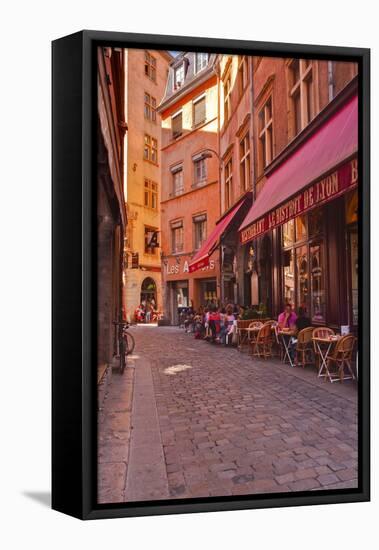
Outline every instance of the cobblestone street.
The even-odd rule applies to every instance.
[[[136,339],[136,347],[127,372],[134,372],[133,397],[128,405],[122,402],[126,395],[120,390],[118,373],[114,373],[105,402],[100,425],[101,455],[104,488],[102,502],[107,501],[113,492],[119,501],[235,495],[288,491],[317,490],[327,488],[351,488],[357,486],[357,392],[355,383],[334,384],[318,379],[314,369],[291,368],[275,360],[268,362],[253,360],[247,354],[201,341],[175,327],[139,326],[131,329]],[[129,421],[131,408],[131,425],[120,426],[116,411],[121,410]],[[113,445],[118,452],[112,452]]]

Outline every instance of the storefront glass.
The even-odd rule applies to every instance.
[[[325,279],[324,227],[324,215],[323,208],[312,210],[308,215],[299,216],[282,226],[283,265],[283,294],[284,302],[291,302],[297,309],[301,307],[305,309],[312,322],[319,323],[325,322],[326,304]]]
[[[325,280],[324,274],[325,268],[324,269],[323,247],[322,243],[310,245],[310,266],[311,288],[311,315],[312,321],[319,323],[321,322],[325,322],[326,316],[325,284],[324,280]]]

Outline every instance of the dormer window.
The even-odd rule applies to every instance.
[[[174,86],[175,89],[177,89],[181,87],[183,85],[185,73],[184,67],[184,63],[183,63],[175,69]]]
[[[207,66],[208,62],[208,58],[209,54],[207,53],[196,53],[195,67],[196,73],[200,72],[202,70]]]

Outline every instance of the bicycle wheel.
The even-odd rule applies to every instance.
[[[120,360],[120,373],[123,374],[126,365],[127,357],[126,359],[127,353],[127,351],[125,347],[125,343],[123,339],[120,342],[119,346]]]
[[[133,336],[128,332],[125,332],[124,334],[124,338],[126,355],[133,353],[135,345],[135,340]]]

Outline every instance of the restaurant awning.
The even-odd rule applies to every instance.
[[[358,99],[355,95],[325,122],[286,160],[281,164],[268,176],[264,186],[239,229],[241,242],[245,243],[286,222],[304,212],[332,200],[357,184],[357,162],[355,154],[358,148]]]
[[[210,256],[217,246],[222,235],[231,223],[243,204],[245,204],[246,197],[238,203],[234,208],[220,219],[211,233],[189,264],[189,270],[191,273],[196,271],[209,265],[209,258]]]

